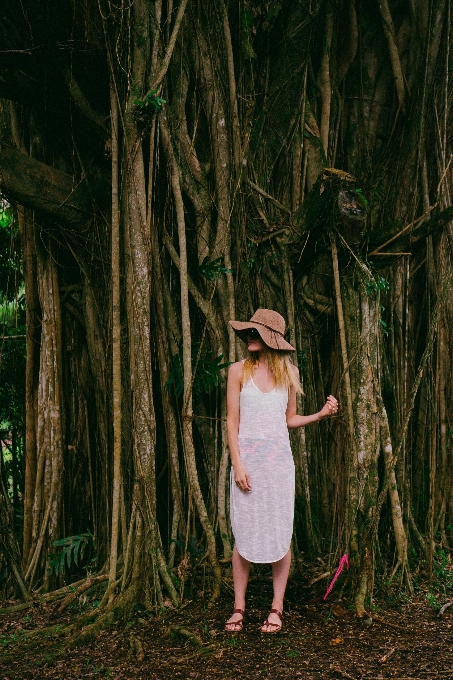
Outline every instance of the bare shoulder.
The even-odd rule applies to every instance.
[[[298,367],[293,364],[291,364],[291,369],[297,378],[298,376],[299,378],[299,371]]]
[[[241,379],[242,377],[243,367],[243,363],[242,361],[238,361],[230,365],[228,372],[228,378],[237,379]]]
[[[228,394],[231,395],[235,393],[239,394],[241,387],[242,378],[243,372],[243,363],[240,361],[234,363],[230,365],[228,372],[228,381],[227,386],[228,390]]]

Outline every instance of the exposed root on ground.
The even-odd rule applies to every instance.
[[[77,588],[87,581],[87,579],[81,579],[81,580],[57,590],[47,593],[41,595],[37,594],[30,600],[8,607],[0,608],[0,615],[5,615],[37,606],[41,604],[55,601],[73,592]]]
[[[185,637],[193,644],[198,647],[203,647],[203,642],[201,638],[186,628],[182,626],[177,625],[173,625],[169,627],[167,635],[171,632],[175,633],[181,636]]]
[[[78,596],[92,588],[94,586],[100,583],[105,581],[109,578],[108,574],[104,574],[99,576],[87,578],[84,582],[81,583],[77,589],[67,595],[55,608],[55,614],[61,614]]]
[[[130,635],[130,653],[129,651],[130,656],[135,657],[139,662],[143,661],[145,655],[142,643],[132,632]]]
[[[99,614],[97,619],[72,636],[65,645],[65,649],[69,649],[86,644],[96,638],[102,630],[113,623],[119,618],[118,614],[114,608],[110,607],[107,611]],[[82,622],[80,619],[74,625],[74,629],[80,629]],[[82,618],[86,621],[86,616]]]
[[[179,664],[183,664],[190,660],[197,658],[208,658],[216,654],[221,654],[223,651],[223,649],[219,649],[217,645],[214,644],[201,647],[192,653],[183,657],[173,658],[172,661]]]
[[[120,619],[127,621],[132,611],[134,604],[138,601],[137,596],[137,587],[133,585],[118,595],[115,599],[111,600],[111,595],[113,594],[121,579],[118,579],[107,588],[101,601],[98,608],[89,614],[81,617],[76,621],[74,627],[80,631],[73,635],[65,646],[66,649],[85,644],[96,638],[102,630],[111,625],[116,621]]]

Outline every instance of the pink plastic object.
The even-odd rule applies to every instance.
[[[337,570],[324,596],[324,601],[326,600],[332,589],[335,583],[342,571],[344,566],[346,565],[346,568],[349,569],[349,563],[347,554],[344,554],[341,559]]]

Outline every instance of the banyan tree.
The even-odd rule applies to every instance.
[[[177,607],[195,573],[205,573],[212,602],[228,573],[233,543],[229,526],[225,383],[227,366],[244,352],[227,321],[249,318],[257,307],[273,308],[285,316],[305,392],[298,407],[307,413],[318,410],[328,392],[339,396],[340,416],[291,436],[296,468],[296,519],[292,548],[294,570],[303,552],[308,559],[323,555],[330,571],[345,551],[353,566],[344,587],[361,615],[371,600],[375,578],[396,579],[412,590],[413,555],[425,562],[429,576],[439,547],[452,548],[453,499],[449,402],[452,398],[451,331],[452,105],[451,0],[189,0],[77,1],[4,0],[1,7],[0,94],[1,100],[0,191],[13,210],[21,239],[26,306],[25,424],[21,432],[25,481],[12,493],[10,478],[2,468],[0,540],[10,584],[28,598],[37,589],[52,591],[78,578],[82,564],[108,584],[99,607],[98,624],[137,603],[152,608],[170,599]]]

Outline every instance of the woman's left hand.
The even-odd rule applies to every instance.
[[[332,416],[336,414],[338,410],[338,402],[336,398],[331,395],[329,395],[325,404],[318,414],[320,419]]]

